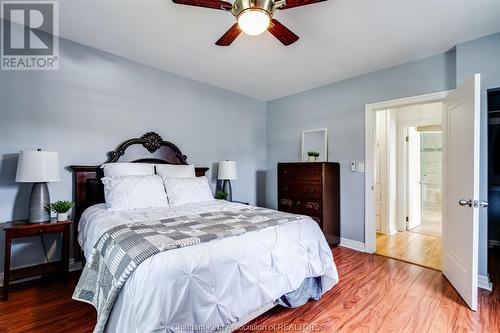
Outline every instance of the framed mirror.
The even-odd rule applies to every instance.
[[[327,150],[327,128],[320,129],[304,130],[302,132],[301,159],[301,161],[306,162],[324,162],[328,161]]]

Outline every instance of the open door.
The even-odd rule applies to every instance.
[[[480,86],[480,75],[476,74],[473,79],[469,80],[447,96],[443,118],[443,151],[443,273],[473,311],[477,311],[478,275],[478,234],[479,214],[478,210],[480,206],[487,206],[486,202],[479,202],[479,182]]]
[[[415,127],[408,127],[407,144],[408,142],[408,210],[407,230],[410,230],[420,225],[422,220],[421,211],[421,173],[420,134]]]

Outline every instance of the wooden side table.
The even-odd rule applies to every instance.
[[[69,272],[69,255],[70,227],[73,221],[64,221],[60,222],[54,221],[43,223],[29,223],[25,221],[8,222],[2,225],[5,232],[5,244],[4,275],[2,300],[6,301],[8,298],[9,285],[11,281],[17,280],[36,275],[45,275],[58,272],[67,280]],[[61,260],[56,262],[52,262],[23,268],[11,270],[10,265],[12,240],[18,238],[40,235],[50,233],[62,233],[62,239]]]

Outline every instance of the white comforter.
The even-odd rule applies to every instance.
[[[107,332],[175,332],[208,331],[213,327],[234,323],[263,307],[270,304],[285,293],[296,290],[306,277],[321,276],[323,292],[329,291],[339,280],[331,251],[318,225],[308,217],[297,221],[252,232],[183,248],[162,252],[144,261],[133,273],[123,287],[116,301],[107,325]],[[101,235],[114,226],[135,221],[186,215],[203,212],[240,209],[247,206],[219,200],[165,208],[108,212],[104,204],[95,205],[87,209],[80,220],[78,239],[87,258]],[[192,327],[188,325],[211,325],[203,327]]]

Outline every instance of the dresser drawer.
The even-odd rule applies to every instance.
[[[297,164],[278,164],[278,178],[284,181],[289,180],[297,180],[318,181],[322,180],[322,163],[299,163]]]
[[[311,217],[322,229],[323,227],[322,219],[320,217],[312,216]]]
[[[65,231],[66,225],[62,223],[44,223],[38,225],[34,223],[33,224],[23,228],[16,228],[12,229],[12,234],[14,238],[18,238],[25,237],[35,236],[46,233],[59,233]]]
[[[282,205],[280,203],[279,211],[285,212],[302,215],[308,216],[312,218],[322,229],[323,227],[322,211],[311,211],[310,212],[299,207],[292,206],[286,205],[288,204]]]
[[[303,199],[304,202],[307,199],[322,199],[322,187],[321,183],[308,183],[302,182],[282,181],[279,188],[279,197],[291,197]]]
[[[322,215],[322,209],[323,209],[321,201],[310,200],[304,199],[296,199],[285,197],[283,197],[278,204],[280,211],[285,211],[293,213],[311,216],[311,215],[320,216]]]

